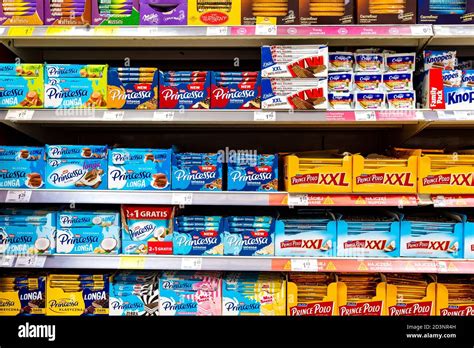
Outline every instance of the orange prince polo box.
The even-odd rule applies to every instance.
[[[416,11],[417,7],[416,0],[357,0],[357,24],[416,24]]]
[[[329,24],[339,24],[341,25],[354,23],[354,2],[357,0],[299,0],[299,14],[300,24],[304,25]]]
[[[242,24],[245,25],[266,24],[281,25],[288,25],[299,24],[298,5],[298,0],[242,0],[242,8],[241,12],[242,16]]]

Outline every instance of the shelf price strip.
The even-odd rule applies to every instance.
[[[184,270],[201,270],[202,268],[202,258],[195,258],[183,257],[181,261],[181,269]]]

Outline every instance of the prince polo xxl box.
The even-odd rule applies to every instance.
[[[242,25],[268,24],[287,25],[299,24],[298,7],[298,0],[242,0]]]
[[[402,2],[397,0],[357,0],[357,24],[416,24],[416,0],[407,0]]]
[[[471,0],[418,0],[418,24],[474,24],[474,2]]]
[[[330,24],[354,24],[354,4],[355,0],[299,0],[299,16],[300,24],[305,25]]]

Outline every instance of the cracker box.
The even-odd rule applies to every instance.
[[[62,64],[45,64],[45,108],[80,108],[84,107],[93,108],[106,108],[107,86],[107,65],[84,65]]]
[[[415,155],[405,159],[396,159],[383,156],[378,156],[365,158],[360,155],[353,155],[353,192],[358,193],[400,193],[415,194],[417,191],[417,164],[418,159]]]
[[[436,315],[443,316],[474,316],[474,300],[472,296],[474,276],[472,275],[437,275],[436,294]]]
[[[49,274],[47,281],[47,286],[46,315],[51,316],[109,316],[109,276],[100,274]]]
[[[343,154],[341,155],[336,152],[315,151],[290,155],[284,157],[285,187],[286,191],[290,192],[311,193],[347,193],[352,192],[352,156]]]
[[[42,108],[44,104],[44,76],[42,64],[13,64],[5,63],[0,65],[0,107],[5,108]]]
[[[464,253],[463,257],[466,259],[474,259],[474,220],[472,216],[468,215],[466,220],[464,224]]]
[[[400,257],[400,218],[396,213],[377,211],[371,215],[369,214],[358,216],[347,214],[337,223],[337,257]]]
[[[108,162],[108,189],[131,190],[171,190],[171,163],[172,149],[156,149],[116,148],[109,151]]]
[[[62,211],[57,213],[57,231],[56,244],[57,253],[62,254],[119,254],[121,250],[121,228],[119,214],[118,212],[97,211]]]
[[[46,276],[27,273],[12,273],[0,277],[0,297],[1,301],[0,312],[0,316],[30,316],[45,315],[46,311],[45,307],[46,295]]]
[[[400,256],[405,257],[444,258],[462,258],[464,249],[463,238],[463,230],[466,217],[462,215],[445,213],[443,214],[419,214],[406,215],[401,223],[401,241]]]
[[[66,1],[58,2],[54,0],[45,0],[44,7],[44,25],[86,25],[91,24],[92,0]]]
[[[178,153],[172,155],[172,190],[213,191],[221,191],[223,188],[222,164],[217,153]]]
[[[424,0],[418,0],[418,24],[474,24],[474,3],[469,0],[449,0],[445,1],[441,0],[432,0],[428,1]]]
[[[0,188],[19,188],[36,189],[44,187],[45,173],[44,149],[43,147],[28,147],[6,146],[0,146]]]
[[[43,0],[18,1],[16,0],[3,0],[0,9],[0,25],[8,26],[19,25],[25,26],[36,25],[43,25],[44,21]]]
[[[331,316],[336,315],[337,309],[337,284],[334,273],[330,274],[320,273],[316,274],[306,273],[290,273],[288,276],[287,291],[287,316]]]
[[[211,94],[210,73],[206,71],[169,71],[167,72],[160,72],[159,103],[160,109],[210,109],[210,104]]]
[[[226,227],[226,219],[219,216],[179,216],[174,220],[173,243],[173,253],[176,255],[223,255],[224,247],[222,239],[222,234]]]
[[[357,24],[415,24],[417,19],[417,0],[408,0],[401,2],[388,2],[385,0],[356,0],[357,4],[356,13],[357,11]]]
[[[176,0],[172,1],[164,0],[140,0],[140,25],[187,25],[187,0]]]
[[[138,25],[140,21],[139,0],[91,0],[92,4],[91,10],[92,16],[92,25]]]
[[[213,0],[188,0],[188,25],[222,25],[226,26],[239,25],[241,24],[241,0],[226,0],[221,2],[217,2]]]
[[[228,191],[278,191],[278,154],[261,154],[259,155],[254,155],[238,156],[235,161],[229,161],[227,171],[227,187]]]
[[[269,0],[241,0],[242,4],[242,25],[258,25],[262,24],[283,25],[290,25],[299,24],[298,7],[298,0],[277,1]]]
[[[211,109],[260,109],[261,103],[261,82],[259,72],[212,72],[211,83]]]
[[[172,239],[173,227],[174,207],[152,206],[134,206],[122,205],[121,211],[122,231],[122,254],[173,254],[173,243]]]
[[[182,272],[171,271],[164,272],[159,281],[160,287],[159,293],[160,293],[159,307],[160,315],[171,316],[199,316],[222,315],[222,276],[220,273],[206,272]]]
[[[107,189],[107,146],[73,145],[46,145],[46,168],[45,170],[46,184],[45,188],[50,189]]]
[[[0,212],[0,254],[29,254],[50,255],[56,252],[56,212],[37,210],[4,210]]]
[[[374,273],[366,274],[362,273],[360,274],[337,274],[337,315],[344,316],[378,316],[387,315],[386,300],[386,295],[387,285],[383,281],[381,274]]]
[[[440,155],[431,154],[420,157],[418,161],[418,192],[424,194],[474,194],[474,155]]]
[[[336,216],[329,212],[318,215],[313,215],[305,218],[281,219],[276,222],[275,241],[275,256],[298,256],[307,257],[309,256],[332,257],[336,256],[337,234],[337,227]]]
[[[333,24],[345,25],[354,23],[355,16],[354,13],[354,4],[356,0],[337,0],[333,2],[322,0],[299,0],[299,14],[300,24],[304,25]]]
[[[433,276],[421,274],[385,274],[383,278],[387,288],[387,308],[389,316],[428,316],[435,315],[436,284]]]
[[[228,218],[228,226],[222,237],[224,246],[224,255],[241,256],[260,256],[265,255],[270,256],[274,256],[275,220],[270,217],[262,217],[266,222],[257,222],[261,217],[255,217],[251,216],[245,217],[233,216]]]
[[[285,276],[279,273],[236,272],[226,274],[223,281],[222,288],[223,286],[222,294],[223,298],[222,307],[222,314],[228,316],[260,315],[269,316],[286,316],[286,281]]]

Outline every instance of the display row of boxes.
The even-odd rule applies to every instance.
[[[124,0],[120,1],[100,0],[86,0],[71,2],[59,2],[52,0],[33,0],[25,4],[8,0],[4,0],[0,11],[1,25],[82,25],[86,24],[99,25],[241,25],[272,24],[288,25],[301,24],[307,25],[324,24],[388,24],[411,23],[443,23],[468,24],[473,23],[474,6],[470,0],[445,1],[431,0],[382,1],[378,0],[336,0],[331,2],[327,0],[294,0],[278,1],[248,0],[229,0],[225,2],[217,2],[209,0]]]
[[[113,274],[41,274],[24,272],[0,277],[0,296],[4,300],[0,316],[35,316],[39,315],[58,316],[159,316],[265,315],[270,316],[383,316],[413,316],[448,315],[474,316],[474,303],[471,295],[474,288],[472,275],[449,275],[441,276],[413,274],[368,274],[294,273],[287,275],[276,273],[250,273],[187,272],[171,271],[167,272],[123,271]]]
[[[39,211],[10,209],[2,211],[0,217],[0,254],[7,254],[139,254],[219,256],[349,257],[370,257],[474,258],[474,227],[472,216],[459,213],[443,212],[410,212],[405,215],[397,212],[379,211],[357,214],[349,212],[338,213],[327,211],[300,211],[294,216],[260,216],[176,215],[174,207],[152,206],[122,206],[121,213],[110,211]]]

